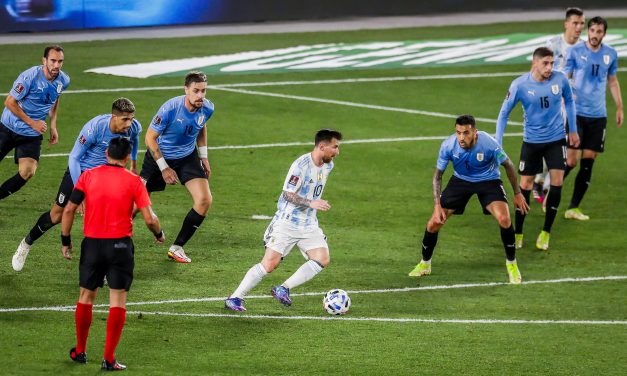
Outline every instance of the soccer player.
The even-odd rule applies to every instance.
[[[112,138],[122,136],[127,138],[132,142],[131,165],[131,171],[137,174],[137,165],[136,161],[139,147],[139,135],[142,130],[140,123],[135,119],[135,106],[129,99],[119,98],[112,103],[112,113],[96,116],[84,125],[69,156],[69,166],[62,179],[59,187],[56,200],[49,211],[42,214],[30,231],[20,243],[12,259],[12,266],[15,271],[22,270],[31,247],[35,241],[51,228],[61,222],[64,207],[81,173],[87,170],[107,163],[105,150]]]
[[[132,239],[132,213],[135,204],[146,224],[160,244],[165,240],[159,221],[152,211],[148,194],[142,180],[136,175],[124,169],[130,159],[131,143],[125,137],[117,137],[110,140],[106,152],[107,164],[85,171],[78,180],[63,212],[62,229],[62,255],[71,260],[73,251],[70,236],[76,209],[81,203],[85,202],[84,233],[85,237],[81,244],[81,253],[79,270],[80,292],[75,313],[77,344],[70,351],[70,358],[77,363],[87,363],[86,344],[92,318],[92,308],[99,288],[103,287],[103,282],[105,275],[109,286],[110,308],[106,328],[106,337],[103,361],[101,366],[103,370],[124,370],[126,366],[118,363],[115,357],[115,349],[120,338],[125,321],[127,295],[133,279],[134,259],[134,247]]]
[[[474,117],[470,115],[461,115],[455,121],[456,133],[448,138],[442,143],[433,180],[434,211],[427,224],[422,243],[422,259],[408,275],[417,277],[431,274],[431,260],[437,241],[439,231],[453,214],[462,215],[470,198],[476,193],[483,208],[484,215],[491,214],[498,222],[506,257],[506,266],[510,283],[519,284],[523,281],[515,257],[515,237],[506,196],[500,177],[499,164],[504,167],[514,192],[514,205],[525,214],[529,208],[519,188],[513,164],[494,138],[485,132],[477,130]],[[453,166],[454,172],[443,192],[441,188],[443,174],[450,161]]]
[[[246,311],[244,304],[244,296],[266,276],[278,267],[282,259],[288,255],[294,246],[297,246],[307,261],[281,285],[272,288],[270,293],[284,306],[291,306],[290,290],[310,280],[323,270],[330,262],[329,249],[326,237],[318,225],[317,210],[328,211],[332,206],[321,197],[329,175],[334,166],[333,160],[339,153],[339,148],[342,137],[340,132],[328,129],[322,129],[316,133],[314,151],[303,155],[292,163],[283,185],[283,190],[278,201],[277,210],[264,235],[265,254],[260,262],[249,269],[238,287],[225,302],[225,308],[235,311]]]
[[[566,63],[566,59],[569,49],[579,42],[581,33],[585,25],[585,18],[583,9],[571,7],[566,10],[564,25],[564,32],[549,39],[545,46],[553,50],[555,60],[554,69],[563,73]],[[550,184],[550,178],[545,163],[542,174],[537,174],[534,180],[533,191],[533,195],[536,200],[543,203],[545,197],[544,190],[548,191]]]
[[[57,45],[45,47],[41,66],[35,66],[21,73],[14,83],[4,103],[5,107],[0,120],[0,162],[11,150],[15,149],[14,160],[18,167],[18,173],[5,181],[0,186],[0,200],[18,191],[33,177],[36,171],[41,150],[41,143],[48,126],[45,121],[46,117],[50,115],[50,131],[49,142],[52,146],[58,142],[57,119],[59,100],[62,93],[69,85],[70,77],[61,70],[64,60],[63,48]]]
[[[566,146],[564,121],[562,114],[562,100],[566,112],[569,125],[569,142],[576,147],[580,144],[575,121],[575,106],[570,85],[564,73],[553,71],[554,60],[553,51],[546,47],[539,47],[534,51],[531,70],[513,81],[503,103],[498,117],[496,139],[501,146],[509,115],[518,102],[522,103],[524,114],[524,133],[519,165],[520,187],[526,202],[529,203],[530,194],[533,184],[534,175],[542,171],[543,158],[549,170],[551,184],[548,192],[547,207],[543,229],[536,240],[536,247],[541,250],[548,250],[551,230],[560,202],[565,164],[565,150]],[[523,244],[523,226],[526,213],[517,209],[515,216],[516,248],[521,248]]]
[[[581,157],[581,165],[577,174],[573,193],[568,209],[565,213],[565,219],[588,220],[589,216],[582,213],[579,206],[588,188],[591,178],[593,165],[598,154],[604,151],[605,132],[607,121],[606,98],[606,86],[608,86],[616,107],[616,118],[617,127],[621,127],[624,119],[622,98],[617,74],[618,64],[618,58],[616,50],[602,42],[607,30],[607,21],[601,17],[594,17],[588,21],[588,40],[584,43],[578,44],[570,50],[565,69],[567,75],[574,78],[573,90],[575,94],[577,128],[581,142],[578,149],[569,147],[567,154],[567,164],[565,176],[577,165],[577,160]]]
[[[214,111],[214,104],[206,98],[207,78],[203,72],[189,72],[185,78],[185,95],[174,97],[163,104],[154,118],[146,133],[145,140],[147,150],[140,175],[145,182],[149,193],[164,190],[166,185],[180,183],[184,185],[192,196],[193,206],[188,213],[174,242],[169,248],[168,257],[180,263],[190,263],[191,259],[185,254],[183,247],[202,223],[212,203],[212,197],[207,179],[211,172],[207,154],[206,123]]]

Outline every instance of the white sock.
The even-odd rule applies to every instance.
[[[431,258],[430,260],[425,260],[423,259],[420,261],[426,264],[429,264],[430,266],[431,262]]]
[[[242,298],[252,289],[268,274],[267,272],[261,263],[259,263],[250,268],[244,277],[240,284],[231,297],[235,297]]]
[[[290,277],[283,283],[283,286],[289,289],[294,288],[310,280],[316,275],[324,269],[320,266],[316,261],[310,260],[305,263]]]

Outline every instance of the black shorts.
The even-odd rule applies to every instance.
[[[604,146],[606,131],[607,119],[606,117],[600,118],[592,118],[580,116],[577,116],[577,130],[580,140],[580,145],[576,148],[569,146],[568,147],[572,149],[586,150],[590,150],[601,153],[604,151]]]
[[[103,286],[104,277],[106,276],[108,285],[112,289],[122,289],[128,291],[133,280],[134,260],[134,245],[132,239],[128,237],[113,239],[101,239],[85,237],[81,244],[81,252],[79,270],[79,276],[80,286],[92,291]]]
[[[189,155],[180,159],[166,159],[167,165],[175,171],[181,184],[184,184],[188,181],[197,178],[209,179],[202,165],[195,148],[194,151]],[[148,192],[162,191],[166,188],[166,184],[163,179],[161,171],[156,162],[149,151],[147,151],[144,158],[140,175],[146,182],[146,187]]]
[[[11,150],[15,149],[14,158],[15,163],[17,164],[20,158],[32,158],[38,161],[40,156],[41,148],[43,137],[42,135],[36,136],[25,136],[17,134],[0,122],[0,162]]]
[[[523,176],[531,176],[542,172],[543,168],[543,158],[548,169],[564,170],[566,165],[566,139],[545,143],[531,143],[523,142],[521,149],[519,168],[519,174]]]
[[[61,182],[59,186],[57,194],[55,204],[61,207],[65,207],[67,204],[74,187],[73,181],[68,167],[65,172]]]
[[[452,176],[441,195],[440,201],[442,208],[449,209],[454,209],[454,214],[463,214],[466,206],[471,197],[476,193],[483,209],[483,214],[490,214],[486,207],[491,203],[495,201],[502,201],[507,202],[506,194],[501,180],[499,179],[477,182],[469,182],[456,177]]]

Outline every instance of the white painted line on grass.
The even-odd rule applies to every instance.
[[[410,137],[388,138],[359,139],[342,141],[343,144],[381,143],[390,142],[420,141],[443,140],[449,137],[450,135],[445,136],[424,136]],[[243,149],[256,149],[281,147],[302,146],[313,145],[313,142],[289,142],[287,143],[274,143],[262,144],[240,145],[209,146],[207,150],[220,150]],[[69,153],[53,153],[49,154],[42,154],[41,157],[65,157],[69,156]],[[519,137],[523,135],[523,133],[506,133],[503,137]],[[147,150],[138,150],[142,153]],[[12,155],[8,155],[7,158],[12,158]]]
[[[353,294],[386,293],[409,292],[428,290],[438,290],[459,289],[481,287],[506,286],[511,284],[505,282],[490,282],[486,283],[479,283],[427,286],[411,287],[391,289],[359,290],[347,290],[348,293]],[[541,284],[568,283],[577,282],[615,281],[627,280],[627,276],[603,276],[599,277],[592,277],[566,278],[547,280],[524,281],[522,285]],[[127,306],[152,305],[222,301],[227,297],[207,297],[205,298],[192,298],[154,301],[132,302],[127,302]],[[27,311],[59,311],[72,310],[76,307],[73,305],[65,306],[35,307],[9,308],[0,308],[0,313]],[[308,296],[318,296],[322,297],[327,292],[309,292],[305,293],[296,293],[290,294],[291,297]],[[263,299],[272,298],[272,295],[249,295],[245,299]],[[98,304],[93,307],[108,307],[108,304]],[[517,288],[520,286],[511,286]]]
[[[252,214],[251,219],[260,220],[268,220],[273,218],[272,216],[262,215],[253,215]]]

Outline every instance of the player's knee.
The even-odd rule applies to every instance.
[[[330,263],[330,255],[326,254],[328,255],[321,255],[316,258],[317,259],[312,259],[313,261],[317,263],[324,268],[328,266]]]
[[[55,204],[53,208],[50,212],[50,214],[51,222],[55,225],[61,223],[62,219],[62,215],[64,210],[64,208],[60,207]]]
[[[278,267],[280,263],[280,259],[278,260],[262,260],[261,264],[266,271],[267,273],[271,273]]]
[[[426,228],[428,232],[433,233],[438,232],[441,228],[443,225],[443,224],[435,222],[435,220],[434,219],[430,219],[427,224]]]
[[[501,228],[509,228],[511,225],[511,220],[509,216],[509,215],[504,214],[500,214],[496,216],[496,218]]]
[[[196,200],[195,205],[195,206],[198,210],[199,214],[204,215],[207,213],[212,204],[212,197],[213,196],[209,195],[208,196],[204,196]]]
[[[37,167],[34,165],[28,165],[30,166],[26,166],[20,167],[18,171],[20,175],[24,180],[28,180],[32,178],[35,174]]]

